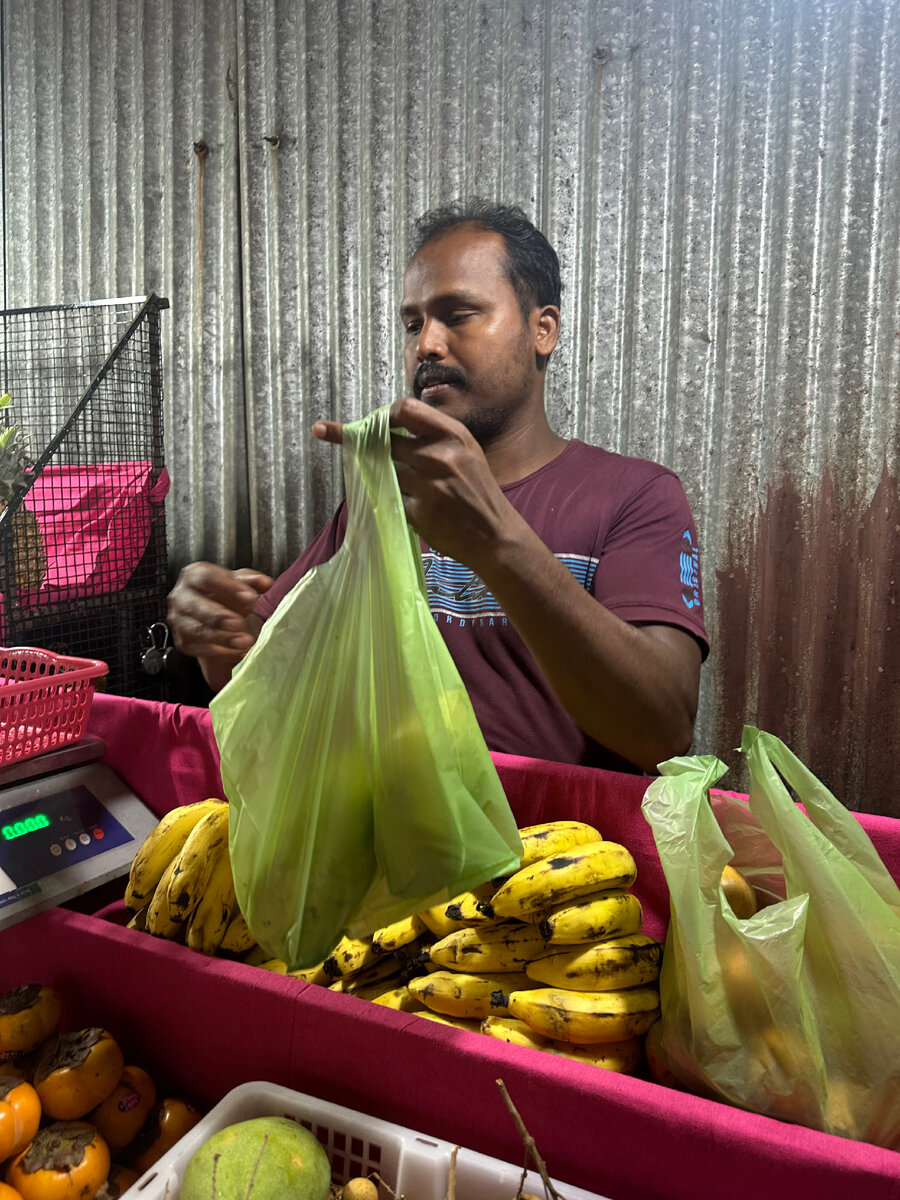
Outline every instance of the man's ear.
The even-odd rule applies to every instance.
[[[532,317],[535,351],[538,356],[545,359],[550,355],[556,346],[558,338],[560,325],[560,310],[555,306],[547,305],[534,310]]]

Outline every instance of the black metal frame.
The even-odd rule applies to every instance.
[[[154,506],[147,542],[137,562],[120,568],[127,581],[112,591],[84,585],[85,592],[66,596],[65,565],[55,564],[55,588],[22,586],[21,555],[34,562],[41,553],[33,519],[25,530],[16,511],[36,502],[38,481],[43,496],[65,509],[65,469],[102,467],[114,472],[113,464],[142,464],[142,479],[152,488],[164,470],[163,411],[160,313],[169,302],[153,295],[144,297],[0,311],[0,391],[11,392],[12,404],[0,414],[26,434],[34,466],[28,487],[17,492],[0,516],[0,581],[2,644],[44,647],[59,653],[104,660],[110,669],[104,687],[115,694],[164,699],[169,688],[166,673],[148,674],[146,652],[153,642],[151,627],[165,619],[167,564],[164,505]],[[87,551],[79,561],[81,531],[74,516],[70,528],[73,578],[79,580],[89,567]],[[93,528],[91,500],[82,497],[87,527]],[[111,543],[108,552],[114,559],[118,549]],[[107,518],[99,514],[96,528]]]

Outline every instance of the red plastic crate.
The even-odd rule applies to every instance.
[[[77,740],[84,734],[97,679],[108,673],[107,664],[102,661],[58,655],[47,650],[27,647],[0,649],[0,766],[5,766],[58,748]]]

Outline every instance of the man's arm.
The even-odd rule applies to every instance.
[[[671,625],[636,626],[623,621],[592,597],[515,512],[498,538],[495,554],[473,567],[492,592],[529,649],[554,693],[579,727],[598,742],[645,770],[654,772],[660,762],[690,750],[700,679],[701,651],[693,636]]]
[[[700,646],[688,633],[668,625],[632,625],[615,616],[584,589],[505,498],[480,447],[462,424],[422,403],[406,399],[392,406],[392,424],[406,428],[414,437],[394,436],[392,449],[408,521],[433,547],[470,567],[489,588],[528,647],[557,698],[581,729],[605,747],[645,770],[654,772],[659,763],[690,748],[697,705],[701,660]],[[318,437],[339,442],[340,426],[325,421],[313,428]]]

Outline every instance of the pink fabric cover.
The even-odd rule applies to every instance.
[[[38,592],[18,597],[23,607],[118,591],[124,587],[145,551],[153,522],[169,488],[169,476],[164,467],[154,486],[150,484],[152,465],[145,461],[101,463],[89,466],[47,465],[36,479],[23,501],[40,523],[48,569]]]
[[[240,1081],[266,1079],[513,1162],[521,1162],[521,1143],[495,1085],[502,1077],[553,1175],[569,1183],[618,1200],[745,1200],[753,1195],[779,1200],[810,1196],[896,1200],[900,1195],[900,1155],[728,1107],[637,1078],[621,1076],[429,1022],[237,963],[205,958],[183,947],[68,910],[51,910],[0,934],[0,987],[36,979],[57,988],[66,1000],[66,1027],[102,1024],[123,1041],[127,1059],[157,1072],[163,1086],[209,1106]],[[219,792],[215,747],[206,710],[96,695],[88,731],[107,742],[106,760],[156,812]],[[663,937],[669,908],[664,879],[640,805],[646,779],[496,754],[496,765],[520,824],[571,815],[596,821],[605,837],[630,845],[640,868],[636,891],[644,905],[647,930]],[[860,817],[895,876],[900,876],[900,821]]]

